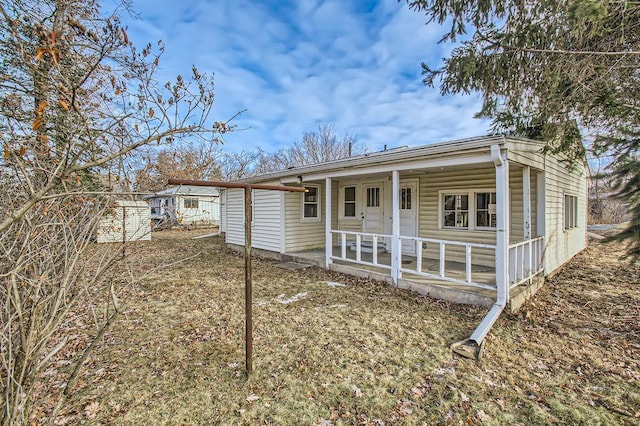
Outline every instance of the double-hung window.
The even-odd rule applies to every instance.
[[[476,204],[475,203],[476,212],[476,228],[488,229],[491,228],[496,228],[496,192],[479,192],[475,194]]]
[[[196,198],[188,198],[184,200],[184,208],[187,209],[197,209],[198,207],[198,199]]]
[[[444,197],[443,208],[444,206],[443,215],[443,227],[448,228],[468,229],[469,225],[469,194],[445,194]]]
[[[302,194],[303,198],[303,220],[320,220],[319,211],[319,203],[320,189],[318,186],[314,186],[306,185],[307,192]]]
[[[572,229],[578,227],[577,216],[577,197],[572,195],[564,195],[564,229]]]
[[[355,218],[356,214],[356,186],[348,186],[344,188],[344,217],[351,218]]]
[[[496,201],[496,193],[489,191],[464,191],[456,190],[454,191],[441,191],[440,209],[441,221],[441,228],[450,229],[485,230],[495,230],[497,222]]]

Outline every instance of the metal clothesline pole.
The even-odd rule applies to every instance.
[[[168,179],[168,185],[185,185],[228,188],[239,188],[244,190],[244,208],[245,212],[244,216],[245,238],[245,365],[247,376],[253,371],[253,331],[252,308],[252,235],[251,231],[252,213],[252,192],[254,189],[265,190],[273,190],[291,192],[307,192],[306,188],[302,187],[295,187],[272,185],[239,183],[235,182],[213,181],[205,181],[178,179]]]

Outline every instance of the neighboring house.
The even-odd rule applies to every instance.
[[[186,185],[178,185],[145,197],[151,208],[151,216],[154,222],[161,222],[168,225],[218,225],[220,220],[220,203],[219,190],[216,188]]]
[[[108,214],[100,221],[97,232],[97,243],[149,240],[151,240],[151,217],[149,205],[144,201],[135,201],[119,200],[114,202],[114,205],[108,210]]]
[[[253,189],[252,245],[264,254],[316,263],[328,269],[385,280],[399,287],[458,302],[482,304],[494,307],[471,338],[478,346],[503,308],[511,301],[513,309],[524,301],[514,296],[533,293],[543,280],[537,278],[551,274],[586,246],[586,165],[579,164],[570,170],[558,156],[542,153],[543,143],[526,139],[497,136],[486,136],[409,148],[403,148],[367,154],[331,162],[301,167],[248,179],[244,183],[296,186],[302,185],[309,190],[305,194]],[[243,189],[223,190],[222,230],[229,246],[244,245]]]

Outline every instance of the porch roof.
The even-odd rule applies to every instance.
[[[291,167],[286,170],[251,177],[240,182],[254,183],[278,180],[285,182],[294,181],[299,176],[303,176],[307,182],[312,175],[319,176],[338,176],[348,174],[356,169],[367,169],[373,166],[379,167],[415,163],[422,161],[432,161],[440,158],[452,159],[446,165],[455,163],[455,158],[470,157],[482,155],[487,155],[484,159],[478,158],[477,161],[490,161],[490,155],[489,150],[491,146],[496,144],[504,146],[510,143],[514,143],[520,146],[526,145],[539,150],[544,142],[521,138],[506,137],[501,135],[488,135],[477,137],[441,142],[415,147],[404,147],[365,154],[327,162],[297,167]]]

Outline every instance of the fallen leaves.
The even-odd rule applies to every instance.
[[[358,387],[356,385],[352,385],[351,389],[353,393],[354,397],[358,398],[362,398],[363,394],[362,390]]]
[[[84,410],[84,413],[87,418],[91,420],[96,418],[96,417],[99,412],[101,407],[99,402],[95,401],[86,406]]]
[[[260,398],[257,394],[251,393],[246,397],[246,401],[249,403],[252,403],[261,399]]]

